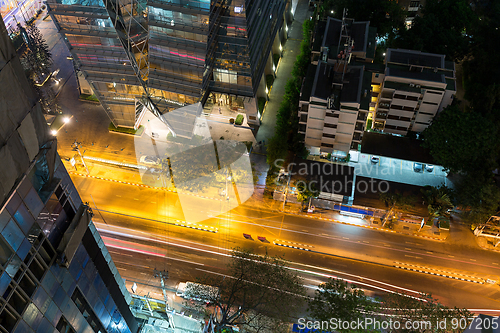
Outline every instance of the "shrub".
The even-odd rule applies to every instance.
[[[238,114],[236,118],[235,123],[236,125],[240,125],[242,124],[244,119],[243,115],[239,114]]]
[[[280,55],[278,54],[274,54],[273,57],[273,62],[276,67],[277,67],[280,59]]]
[[[266,76],[266,84],[268,89],[271,89],[272,85],[274,81],[274,76],[270,74],[269,74],[267,75]]]
[[[230,124],[234,124],[235,121],[234,118],[230,118],[229,120]]]
[[[266,103],[267,102],[266,98],[262,97],[259,97],[258,100],[258,110],[260,111],[261,115],[263,111]]]

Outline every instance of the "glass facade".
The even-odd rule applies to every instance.
[[[136,127],[140,116],[136,101],[149,99],[161,114],[175,108],[205,100],[211,92],[255,98],[276,35],[283,22],[287,0],[152,0],[146,1],[128,0],[120,3],[115,0],[48,0],[50,14],[63,35],[73,55],[77,67],[83,72],[110,118],[116,126]]]
[[[95,257],[89,255],[89,247],[97,248],[101,252],[107,250],[98,248],[99,236],[92,223],[86,233],[84,245],[80,244],[71,263],[67,268],[58,264],[58,255],[56,250],[64,232],[74,217],[77,209],[82,203],[70,178],[59,158],[52,182],[59,184],[45,201],[34,185],[39,175],[27,174],[0,211],[0,332],[96,332],[131,332],[138,327],[135,321],[128,324],[125,318],[132,315],[127,310],[125,295],[129,298],[122,281],[111,281],[124,293],[110,294],[110,286],[105,284],[114,265],[104,270],[94,263]],[[116,304],[120,302],[125,305],[120,310]]]
[[[89,208],[83,204],[69,175],[57,154],[55,138],[48,135],[49,129],[24,73],[13,46],[0,20],[0,78],[11,85],[0,90],[0,100],[5,101],[0,107],[0,121],[3,125],[0,134],[0,155],[2,162],[0,173],[0,333],[61,332],[103,333],[120,332],[138,332],[138,325],[128,305],[132,300],[91,219],[92,214]]]

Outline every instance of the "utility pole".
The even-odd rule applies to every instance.
[[[82,154],[80,150],[81,142],[77,142],[75,139],[75,142],[73,144],[74,149],[76,149],[76,150],[80,156],[83,164],[86,170],[88,175],[90,174],[89,170],[85,162]]]
[[[164,280],[168,279],[169,278],[169,274],[168,271],[163,270],[161,271],[154,269],[154,277],[156,278],[160,278],[160,281],[163,294],[166,305],[167,310],[168,308],[168,298],[166,294],[166,289]]]
[[[288,176],[287,183],[285,188],[284,195],[282,210],[284,213],[285,209],[286,199],[288,190],[291,177],[291,174],[288,174]]]

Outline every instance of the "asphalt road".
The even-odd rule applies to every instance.
[[[482,285],[393,268],[396,262],[432,267],[482,278],[496,279],[499,274],[498,255],[472,246],[438,242],[301,217],[281,214],[243,205],[224,214],[218,214],[224,210],[220,203],[209,201],[199,209],[214,217],[192,226],[197,227],[201,225],[216,228],[218,232],[214,233],[175,225],[182,217],[182,209],[174,193],[77,176],[72,176],[83,200],[96,205],[95,218],[105,222],[98,226],[115,260],[122,262],[124,266],[117,265],[129,283],[136,280],[147,285],[159,285],[159,280],[154,281],[151,271],[155,268],[163,270],[166,264],[171,275],[169,283],[173,290],[177,281],[193,279],[203,273],[198,264],[222,269],[226,261],[227,250],[236,247],[252,248],[255,252],[282,255],[302,269],[310,270],[315,273],[302,273],[309,285],[316,285],[325,280],[327,276],[338,276],[362,283],[368,279],[377,280],[364,287],[376,291],[405,289],[430,293],[447,305],[474,308],[500,309],[497,299],[500,294],[499,287],[487,284]],[[133,266],[147,261],[134,259],[137,253],[129,248],[141,249],[143,255],[148,255],[155,264],[137,268]],[[284,248],[273,244],[277,239],[282,243],[305,248],[311,251]],[[169,259],[165,260],[160,254],[167,250]],[[243,233],[251,234],[252,240],[244,239]],[[265,241],[258,241],[258,236],[265,237]]]

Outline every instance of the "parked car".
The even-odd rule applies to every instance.
[[[433,172],[434,168],[434,166],[432,165],[426,164],[425,167],[425,171],[431,173]]]
[[[160,164],[160,159],[157,157],[152,156],[148,156],[144,155],[146,156],[141,156],[140,161],[142,163],[149,165],[156,165]]]
[[[423,172],[423,165],[421,163],[417,163],[415,162],[413,167],[414,171],[419,173],[422,172]]]
[[[371,163],[374,164],[378,164],[380,160],[380,158],[376,156],[372,156],[371,159]]]

